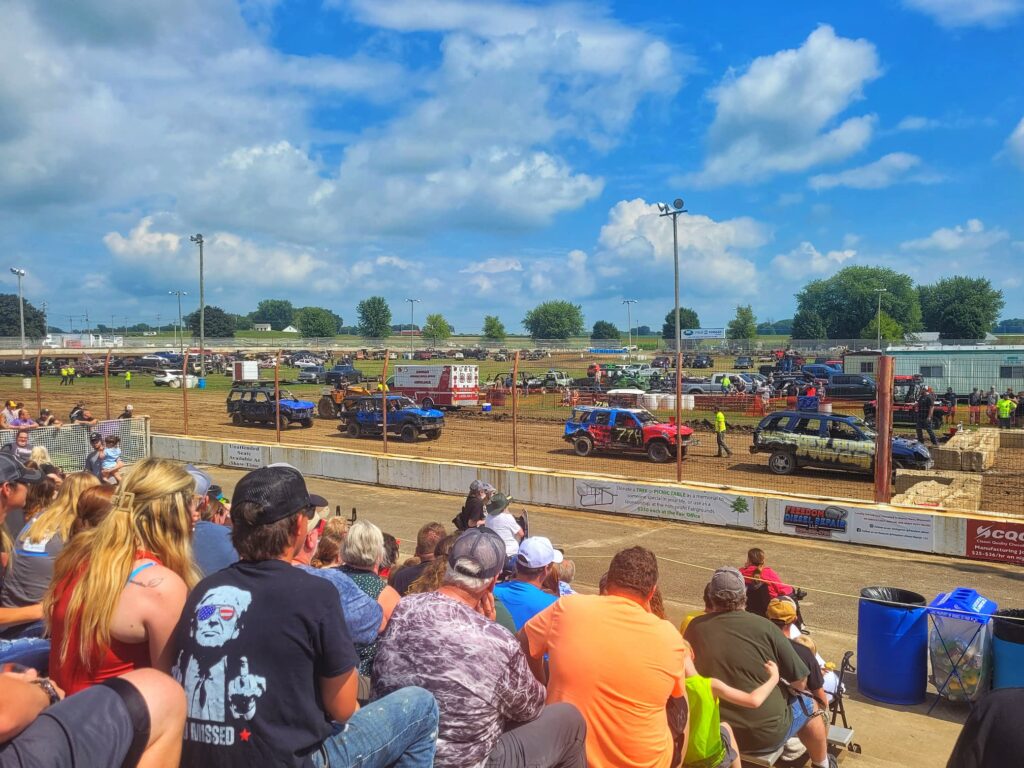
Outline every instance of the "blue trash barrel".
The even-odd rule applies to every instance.
[[[927,654],[928,632],[926,601],[922,595],[903,589],[884,587],[868,587],[861,590],[861,598],[859,603],[857,652],[858,664],[858,688],[865,696],[881,702],[903,705],[924,703],[927,680]]]
[[[993,689],[1016,687],[1024,687],[1024,609],[1000,610],[993,615]],[[1009,620],[999,617],[1008,617],[1017,620]]]
[[[206,387],[206,380],[204,377],[200,377],[197,381],[197,388],[200,389],[205,389]]]

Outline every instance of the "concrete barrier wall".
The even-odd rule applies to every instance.
[[[208,439],[152,435],[151,455],[186,462],[248,469],[279,461],[291,464],[308,476],[465,496],[472,479],[480,478],[521,502],[593,512],[627,515],[769,532],[775,534],[1003,562],[1024,564],[1024,524],[1003,516],[959,514],[936,508],[924,509],[832,498],[800,496],[694,483],[648,482],[529,469],[448,462],[345,451],[287,447],[258,443],[240,444]]]

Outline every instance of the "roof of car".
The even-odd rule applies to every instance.
[[[593,411],[623,411],[633,413],[640,413],[649,412],[643,408],[617,407],[613,406],[600,406],[578,405],[573,407],[574,410]]]
[[[790,417],[796,416],[802,418],[820,417],[831,420],[851,422],[859,417],[847,414],[827,413],[823,413],[816,411],[778,411],[765,418],[772,418],[785,416]]]

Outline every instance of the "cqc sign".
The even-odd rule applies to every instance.
[[[1024,525],[1018,523],[967,520],[967,532],[966,555],[970,559],[989,560],[1024,565]]]
[[[682,340],[693,339],[722,339],[726,338],[726,332],[724,328],[709,328],[699,329],[684,329],[680,331]]]

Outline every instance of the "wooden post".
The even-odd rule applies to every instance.
[[[877,386],[876,428],[877,432],[875,454],[874,479],[874,501],[880,503],[889,503],[891,496],[892,467],[891,463],[892,441],[893,370],[894,357],[890,356],[878,356]]]
[[[183,360],[182,376],[181,383],[183,398],[183,414],[184,434],[187,438],[189,431],[187,385],[188,369],[190,351],[186,349]]]
[[[35,375],[37,399],[37,414],[41,414],[42,408],[41,377],[41,357],[44,349],[41,346],[36,357]]]
[[[111,356],[111,350],[109,348],[105,358],[104,369],[104,393],[105,401],[106,419],[111,420],[109,384],[109,367]]]
[[[520,358],[520,353],[518,350],[514,356],[511,387],[512,409],[512,437],[513,459],[513,466],[518,468],[518,377]]]
[[[378,386],[378,391],[381,396],[382,420],[383,453],[387,454],[388,450],[388,420],[387,397],[388,393],[387,389],[387,376],[390,354],[388,349],[384,350],[384,361],[382,369],[380,384]]]
[[[275,360],[274,386],[275,408],[275,420],[276,442],[281,443],[281,425],[280,402],[280,384],[279,373],[282,350],[278,349]]]
[[[675,422],[676,428],[675,432],[676,452],[676,476],[677,482],[681,482],[682,478],[682,456],[681,433],[681,404],[682,388],[681,384],[682,378],[682,355],[679,340],[676,341],[676,395]]]

